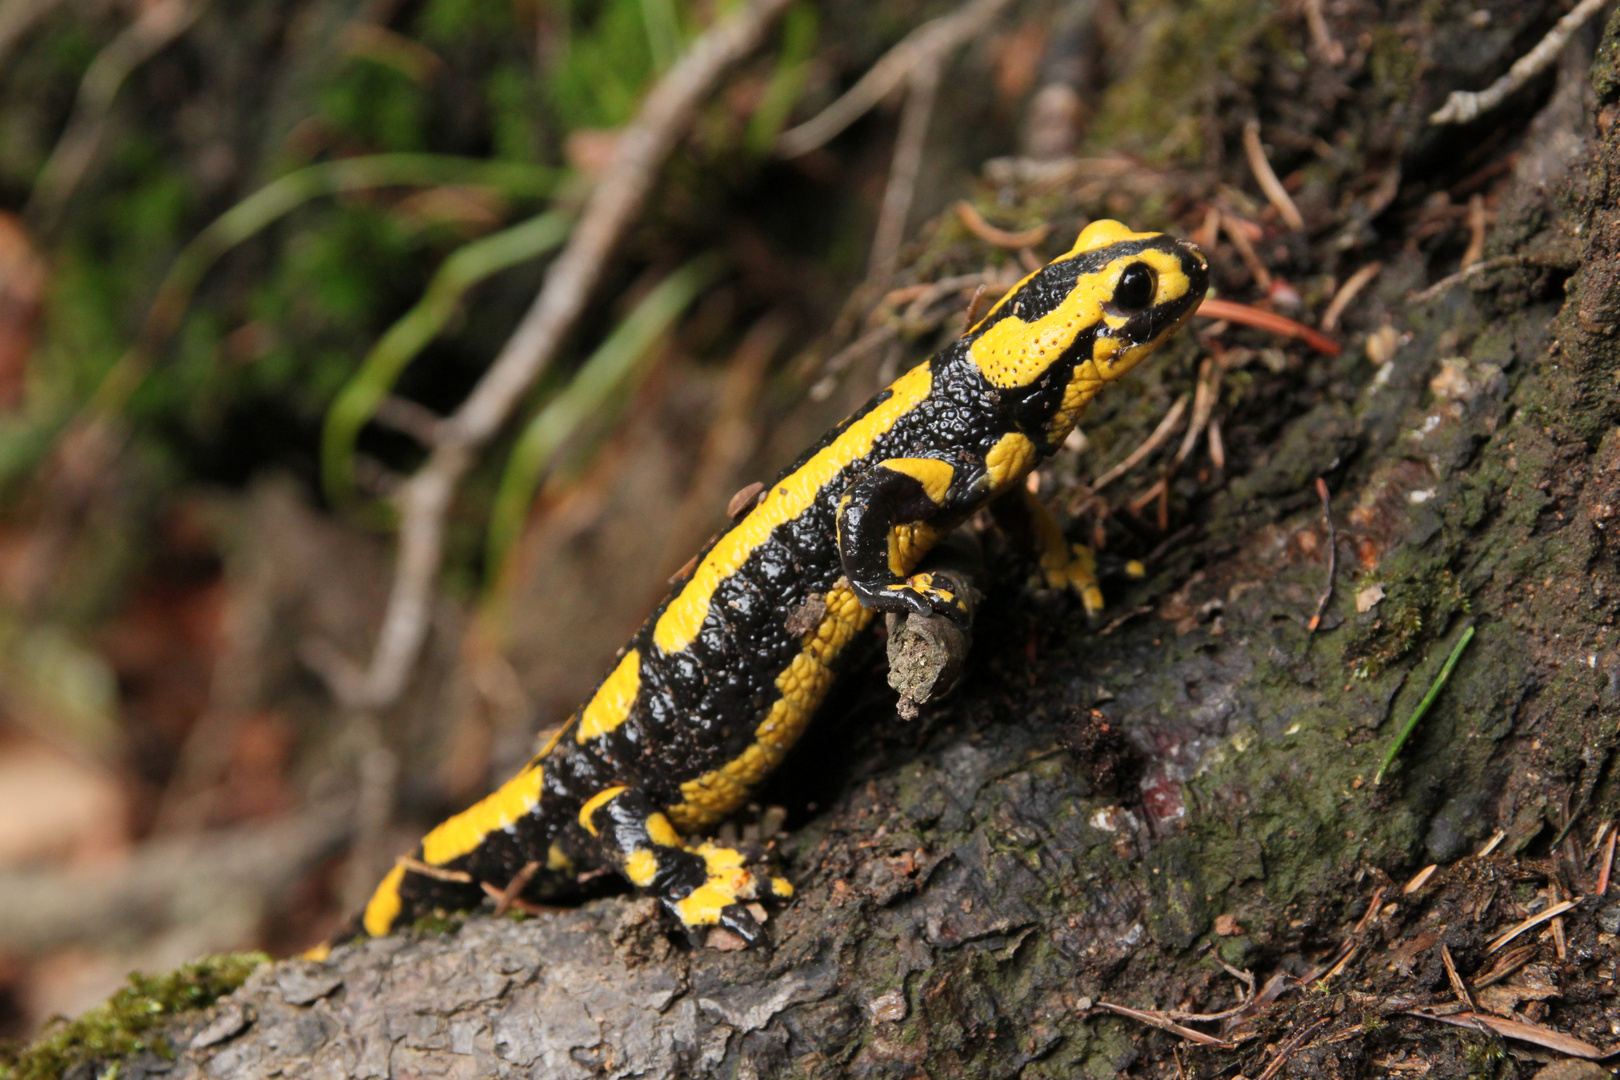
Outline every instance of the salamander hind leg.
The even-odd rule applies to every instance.
[[[639,889],[661,901],[688,931],[719,925],[731,930],[751,945],[763,941],[764,931],[747,905],[759,900],[785,900],[792,895],[792,887],[784,878],[771,876],[753,864],[743,852],[710,842],[688,844],[646,794],[631,787],[608,787],[586,802],[579,813],[579,824],[598,841],[603,858]]]

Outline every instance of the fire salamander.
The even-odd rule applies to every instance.
[[[379,885],[360,920],[365,931],[380,936],[436,908],[465,908],[518,879],[521,896],[541,901],[570,893],[582,869],[607,865],[660,902],[689,930],[723,925],[752,944],[763,935],[749,902],[787,899],[792,885],[754,865],[743,852],[695,837],[738,808],[799,737],[832,683],[840,654],[880,611],[962,614],[959,599],[916,566],[939,537],[999,495],[1026,500],[1024,478],[1065,440],[1089,399],[1152,352],[1189,317],[1205,293],[1209,267],[1199,248],[1163,234],[1133,232],[1116,221],[1097,221],[1083,230],[1072,250],[1022,280],[960,339],[895,381],[803,454],[700,557],[634,637],[591,698],[537,757],[494,793],[434,829]],[[1050,549],[1041,559],[1048,581],[1077,588],[1090,609],[1101,604],[1085,548],[1067,546],[1045,510],[1030,502]]]

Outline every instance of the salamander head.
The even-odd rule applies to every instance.
[[[1048,446],[1062,439],[1073,426],[1081,408],[1106,383],[1115,380],[1147,356],[1188,319],[1204,296],[1208,280],[1208,262],[1197,246],[1161,233],[1136,233],[1116,221],[1099,220],[1084,228],[1071,251],[1027,277],[993,308],[964,338],[969,359],[1028,430],[1041,429]]]

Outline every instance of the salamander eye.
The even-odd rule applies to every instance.
[[[1133,315],[1146,309],[1152,303],[1156,290],[1156,276],[1151,267],[1138,261],[1126,267],[1120,277],[1112,298],[1112,306],[1122,315]]]

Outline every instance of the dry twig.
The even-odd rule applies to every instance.
[[[1133,469],[1143,460],[1167,441],[1179,423],[1189,404],[1190,395],[1184,393],[1180,396],[1147,439],[1125,459],[1105,472],[1092,483],[1092,491],[1098,491]]]
[[[1615,857],[1617,837],[1620,837],[1620,829],[1613,828],[1612,822],[1604,852],[1603,860],[1595,888],[1595,895],[1602,896],[1607,893]]]
[[[1486,210],[1483,196],[1477,193],[1470,197],[1467,207],[1467,215],[1470,232],[1470,241],[1461,259],[1460,268],[1465,269],[1479,262],[1483,255],[1486,240],[1487,224]]]
[[[1232,1049],[1237,1045],[1177,1023],[1166,1014],[1157,1011],[1141,1010],[1098,1000],[1095,1007],[1154,1026],[1198,1044],[1223,1049]]]
[[[99,52],[84,74],[69,123],[38,175],[24,214],[41,230],[49,230],[84,177],[102,141],[113,100],[132,73],[191,27],[206,5],[206,0],[158,0],[145,6],[136,20]]]
[[[1273,283],[1269,270],[1260,259],[1240,221],[1229,214],[1223,214],[1220,219],[1222,230],[1226,233],[1254,280],[1255,286],[1260,292],[1269,294]]]
[[[1577,6],[1561,18],[1537,45],[1512,65],[1508,72],[1482,91],[1452,91],[1443,106],[1429,117],[1429,122],[1434,125],[1465,123],[1498,106],[1509,96],[1548,68],[1574,33],[1605,6],[1608,0],[1582,0]]]
[[[1487,948],[1487,954],[1496,952],[1519,935],[1556,917],[1578,905],[1582,898],[1577,897],[1552,905],[1542,912],[1517,924],[1494,939]]]
[[[941,59],[983,31],[1010,0],[974,0],[958,11],[932,20],[913,31],[874,64],[852,88],[812,119],[783,133],[776,141],[778,155],[788,158],[799,156],[824,145],[875,106],[908,79],[918,65]]]
[[[1268,199],[1291,230],[1298,232],[1304,231],[1305,225],[1302,215],[1270,165],[1261,142],[1259,120],[1251,119],[1244,124],[1243,141],[1248,162],[1254,177]]]
[[[898,265],[900,248],[913,200],[945,58],[944,54],[932,53],[919,59],[907,77],[908,91],[903,108],[889,175],[869,257],[868,281],[882,285],[892,278]]]
[[[1408,301],[1412,303],[1426,303],[1453,287],[1487,272],[1522,265],[1538,265],[1537,260],[1525,255],[1507,255],[1479,261],[1443,278],[1422,290],[1409,294]]]
[[[1327,26],[1322,7],[1322,0],[1305,0],[1304,6],[1308,29],[1315,52],[1327,64],[1336,66],[1345,62],[1346,56],[1344,48],[1331,34]]]
[[[1274,1058],[1255,1080],[1271,1080],[1282,1067],[1288,1059],[1312,1033],[1329,1021],[1330,1017],[1323,1017],[1301,1029],[1288,1039],[1278,1050]]]
[[[1039,244],[1050,233],[1051,225],[1044,224],[1016,233],[1001,229],[989,224],[975,207],[965,200],[959,200],[955,206],[955,213],[964,226],[981,239],[996,246],[1016,249]]]
[[[1459,1027],[1478,1028],[1482,1026],[1504,1037],[1523,1041],[1573,1057],[1589,1060],[1601,1060],[1620,1053],[1620,1043],[1603,1049],[1574,1037],[1547,1027],[1475,1012],[1464,1012],[1448,1015],[1419,1010],[1409,1010],[1406,1014]]]
[[[1477,1010],[1477,1004],[1461,978],[1458,972],[1448,946],[1442,941],[1439,946],[1442,960],[1449,980],[1458,999],[1466,1005],[1471,1010]]]
[[[1348,306],[1359,293],[1382,270],[1382,262],[1374,261],[1363,266],[1350,276],[1337,291],[1325,310],[1321,320],[1321,330],[1329,334],[1336,329],[1340,318]]]
[[[1425,885],[1438,869],[1437,864],[1429,864],[1412,877],[1402,888],[1402,895],[1409,895],[1419,890]]]
[[[1335,584],[1337,544],[1335,527],[1331,514],[1331,506],[1329,489],[1324,479],[1319,476],[1315,482],[1316,489],[1322,504],[1328,544],[1328,561],[1326,585],[1307,627],[1308,633],[1314,633],[1320,626],[1323,614],[1333,594]]]
[[[499,888],[487,881],[481,883],[486,893],[496,900],[494,916],[499,917],[507,913],[520,898],[522,892],[540,868],[541,864],[537,861],[529,861],[515,874],[504,888]]]
[[[694,114],[723,74],[758,45],[768,27],[788,4],[788,0],[754,0],[744,10],[708,29],[648,94],[636,118],[617,139],[612,160],[594,189],[567,245],[549,269],[543,289],[499,355],[462,405],[439,425],[439,440],[423,467],[401,486],[399,552],[392,591],[371,660],[347,704],[355,708],[382,709],[399,699],[426,637],[431,595],[442,557],[445,521],[457,485],[474,462],[477,451],[499,430],[523,395],[550,362],[590,296],[609,255],[640,210],[661,167]]]
[[[1218,398],[1218,392],[1223,369],[1210,357],[1206,357],[1201,364],[1193,400],[1191,420],[1186,434],[1173,460],[1173,467],[1179,466],[1189,457],[1210,421],[1213,408]]]

